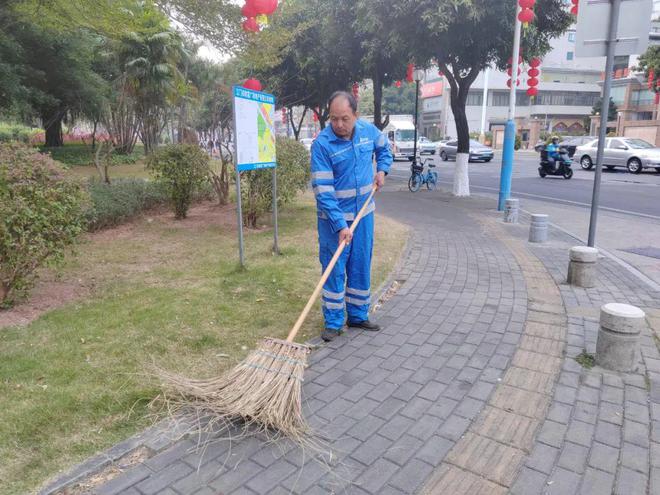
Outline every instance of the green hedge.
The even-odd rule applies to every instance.
[[[92,204],[87,212],[88,230],[93,231],[117,225],[131,219],[144,211],[167,203],[169,198],[166,191],[157,183],[140,179],[116,179],[109,185],[96,180],[89,181],[88,188]]]
[[[40,151],[48,154],[54,159],[68,166],[86,166],[94,164],[94,151],[90,145],[82,144],[66,144],[61,147],[51,147],[39,146]],[[126,155],[114,152],[111,160],[114,165],[123,164],[134,164],[144,156],[143,147],[137,145],[131,154]]]
[[[28,144],[33,137],[43,132],[43,130],[37,128],[33,128],[19,124],[11,124],[3,122],[0,122],[0,142],[5,142],[18,141],[22,143]]]

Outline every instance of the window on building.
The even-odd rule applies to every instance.
[[[494,91],[492,95],[492,106],[509,106],[509,91]]]
[[[572,61],[574,56],[574,52],[573,51],[569,51],[568,53],[567,51],[566,57],[568,61]]]
[[[654,103],[655,92],[646,89],[644,90],[636,90],[632,92],[631,99],[631,103],[638,106],[641,105],[650,105]]]
[[[481,106],[483,103],[483,92],[481,91],[470,91],[468,94],[466,101],[466,106]]]
[[[626,88],[625,86],[618,86],[610,88],[612,89],[610,94],[613,101],[617,106],[621,105],[624,101],[625,98]]]
[[[596,93],[581,92],[573,91],[539,91],[536,101],[537,105],[573,106],[585,106],[592,107],[597,102],[599,95]]]
[[[575,42],[576,39],[576,35],[575,31],[572,31],[568,32],[568,41],[571,42]]]
[[[634,119],[637,120],[653,120],[653,112],[638,112],[634,114]]]

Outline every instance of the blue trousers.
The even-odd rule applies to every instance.
[[[348,320],[352,322],[360,322],[368,319],[370,303],[370,272],[373,247],[374,225],[374,214],[371,213],[362,218],[355,231],[351,243],[346,247],[323,287],[322,306],[326,328],[340,330],[345,322],[345,311],[348,315]],[[318,219],[319,247],[319,256],[323,271],[326,269],[338,246],[338,233],[333,232],[328,220]]]

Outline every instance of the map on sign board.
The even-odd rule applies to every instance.
[[[234,107],[237,167],[239,172],[264,168],[271,168],[276,166],[276,142],[274,118],[275,106],[275,97],[269,94],[247,89],[239,86],[234,86]]]

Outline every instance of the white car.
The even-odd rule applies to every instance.
[[[311,151],[311,146],[314,140],[313,138],[302,138],[298,141],[305,146],[308,151]]]
[[[418,149],[420,150],[420,154],[430,154],[435,155],[437,149],[439,145],[439,142],[434,142],[423,136],[418,138]]]
[[[653,168],[660,173],[660,148],[640,139],[623,137],[610,137],[605,140],[603,159],[603,164],[609,171],[617,167],[626,167],[630,173],[639,173],[646,168]],[[585,170],[590,170],[596,162],[598,138],[584,145],[577,147],[573,159],[577,163]]]

